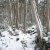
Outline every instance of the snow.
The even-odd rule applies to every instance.
[[[14,32],[10,26],[9,29],[3,32],[1,32],[2,36],[2,38],[0,35],[0,50],[34,50],[36,45],[35,41],[37,36],[37,33],[33,34],[31,34],[31,35],[27,33],[28,34],[24,34],[22,31],[15,29],[15,30]],[[20,35],[13,36],[15,35],[11,35],[9,31],[13,32],[12,33],[12,34],[16,34],[16,33]]]
[[[38,0],[38,4],[39,3],[42,1],[45,1],[43,0]]]
[[[43,37],[43,38],[47,43],[48,41],[48,37]]]

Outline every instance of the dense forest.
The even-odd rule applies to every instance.
[[[50,48],[50,0],[0,0],[0,50],[48,50],[48,45]]]
[[[5,25],[6,22],[6,25],[10,25],[11,27],[14,27],[18,29],[21,29],[21,30],[26,31],[27,28],[33,25],[33,24],[36,24],[36,19],[35,19],[35,12],[34,13],[33,0],[0,0],[0,23],[1,23]],[[47,27],[47,25],[46,24],[48,21],[46,21],[47,20],[47,17],[45,16],[46,10],[47,8],[44,7],[47,5],[45,3],[46,1],[45,0],[42,0],[42,1],[41,0],[39,1],[39,0],[35,0],[36,1],[37,8],[40,18],[41,19],[43,26]],[[41,1],[41,2],[40,1]],[[42,20],[43,20],[43,21]],[[1,25],[1,24],[0,24]],[[45,25],[46,25],[46,26]]]
[[[25,1],[21,0],[0,0],[0,20],[1,18],[0,23],[6,24],[5,23],[7,24],[5,25],[11,25],[9,26],[15,27],[19,29],[22,29],[20,28],[25,29],[29,27],[34,24],[35,21],[34,14],[33,6],[32,1],[34,0],[23,0]]]

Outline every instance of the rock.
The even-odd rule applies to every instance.
[[[12,35],[14,34],[9,30],[8,31],[10,35]]]
[[[1,38],[2,36],[1,31],[0,33]]]
[[[20,40],[18,39],[20,38],[16,38],[16,41]]]
[[[14,34],[14,36],[19,36],[19,33],[15,31]]]
[[[8,47],[8,45],[5,46]]]
[[[15,31],[15,28],[13,28],[13,31]]]
[[[21,41],[23,47],[27,47],[27,45],[25,41]]]
[[[1,36],[4,37],[5,37],[5,35]]]

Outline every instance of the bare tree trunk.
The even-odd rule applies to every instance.
[[[18,25],[19,23],[19,0],[18,1]]]
[[[22,10],[21,12],[22,8],[21,10],[22,6],[21,5],[19,9],[20,13],[19,11],[20,17],[20,25],[21,23],[21,16]],[[21,2],[20,5],[22,4]]]
[[[12,5],[10,0],[9,0],[10,4],[10,8],[11,16],[11,24],[13,27],[13,20],[12,17],[13,19],[12,10]]]
[[[18,28],[18,21],[17,12],[16,8],[17,10],[16,4],[15,7],[15,20],[16,28]]]
[[[43,36],[43,27],[41,21],[39,17],[39,15],[37,11],[37,8],[35,0],[32,2],[34,9],[34,11],[36,19],[37,25],[38,27],[37,28],[39,29],[40,33],[40,37],[42,40]]]
[[[46,19],[45,20],[45,25],[48,33],[48,28],[49,24],[48,26],[49,22],[49,12],[48,14],[49,10],[48,7],[47,0],[45,0],[45,7],[44,14]]]
[[[26,0],[25,5],[25,9],[24,20],[24,33],[26,30],[26,23],[27,11],[27,0]]]

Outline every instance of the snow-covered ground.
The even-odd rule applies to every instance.
[[[37,33],[33,34],[32,32],[32,34],[28,33],[30,34],[26,33],[25,34],[21,31],[16,29],[14,32],[10,26],[9,29],[0,33],[1,34],[0,37],[0,50],[35,50],[36,43],[35,42],[37,35]]]

